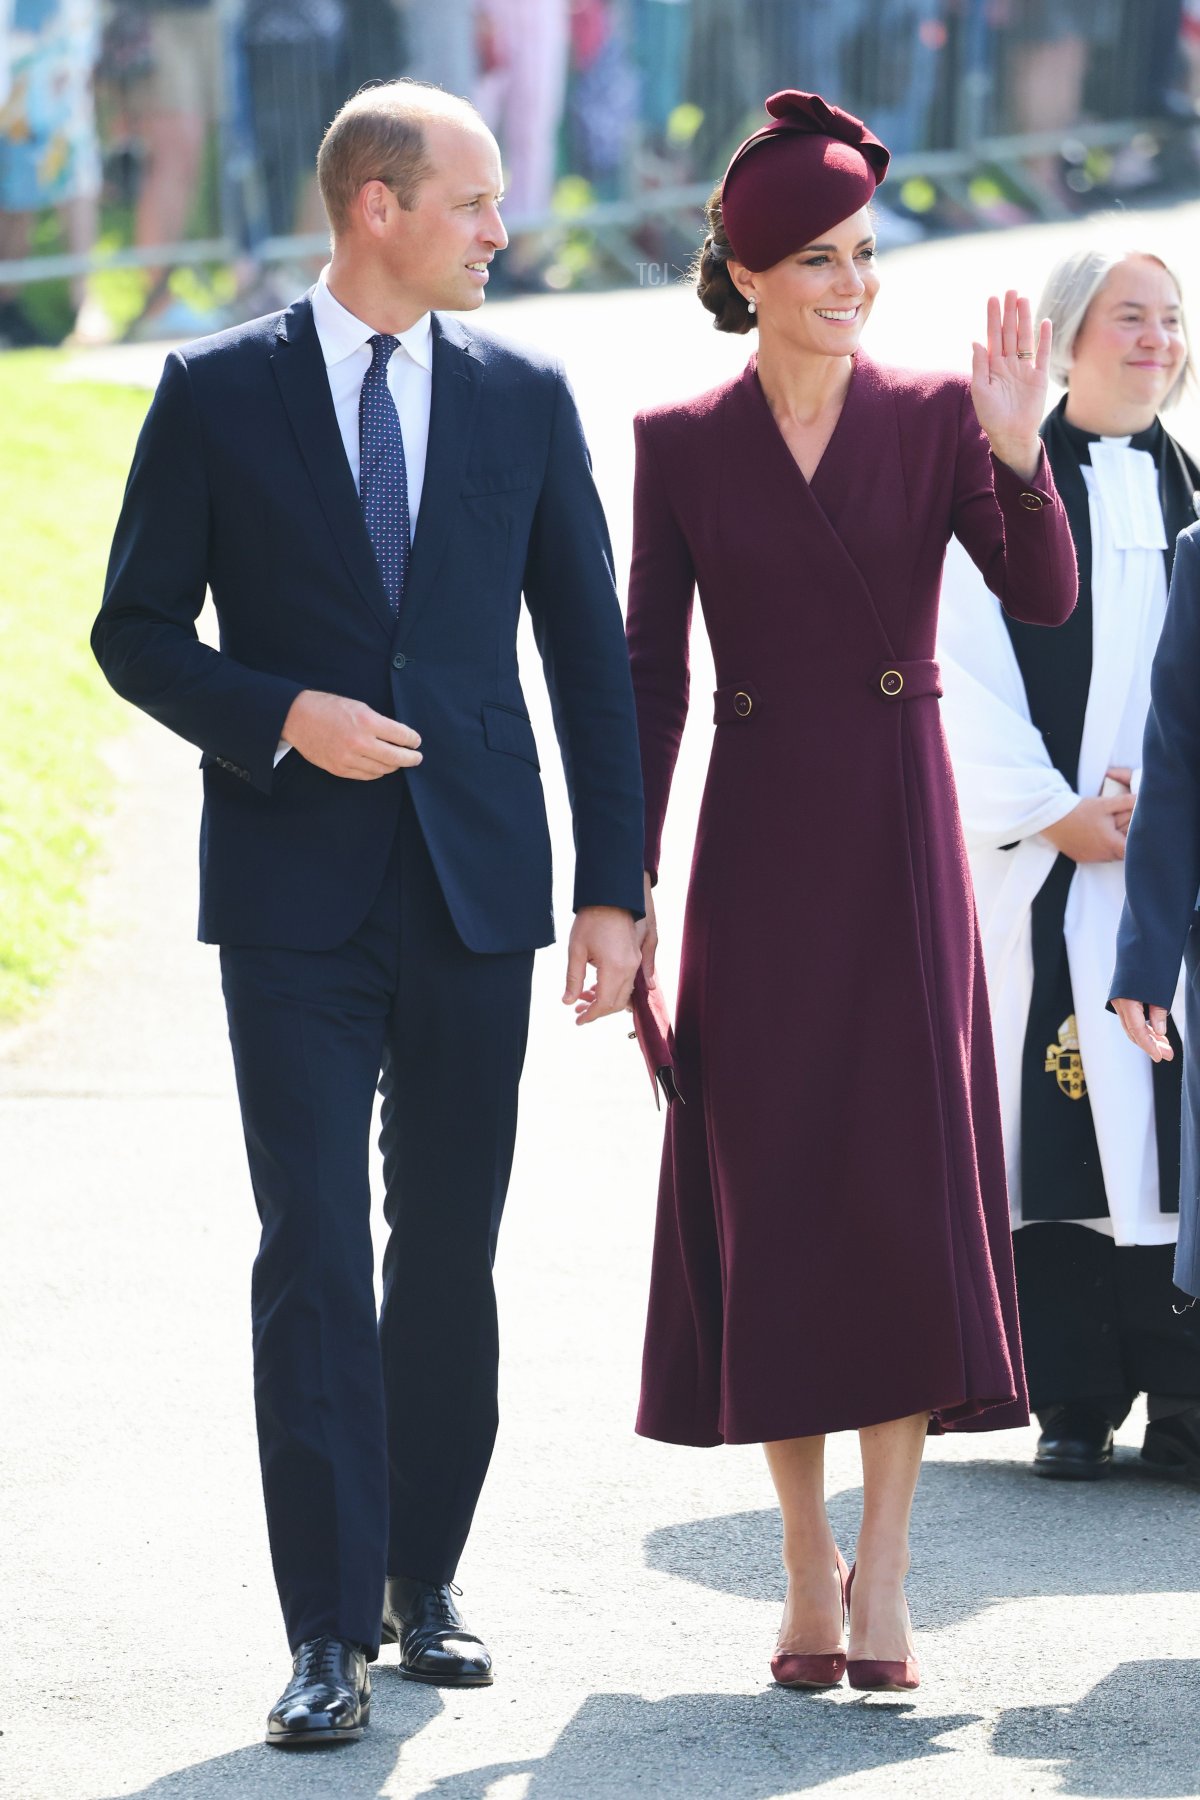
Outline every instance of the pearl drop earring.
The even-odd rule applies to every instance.
[[[755,299],[751,298],[747,302],[747,307],[750,314],[755,314],[757,310],[757,304]]]

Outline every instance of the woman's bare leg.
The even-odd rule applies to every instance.
[[[773,1441],[763,1445],[783,1516],[783,1562],[789,1580],[778,1649],[801,1654],[823,1654],[842,1647],[842,1610],[839,1579],[836,1573],[836,1548],[824,1506],[824,1436]]]
[[[909,1564],[909,1524],[928,1426],[928,1415],[923,1413],[863,1429],[859,1432],[863,1466],[863,1515],[856,1551],[856,1569],[852,1598],[849,1653],[852,1659],[900,1660],[915,1653],[904,1590]]]

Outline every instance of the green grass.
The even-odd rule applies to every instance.
[[[128,725],[128,713],[107,687],[90,653],[87,636],[99,603],[108,548],[136,435],[150,396],[142,391],[57,380],[66,359],[59,352],[31,351],[0,354],[0,519],[4,523],[0,565],[0,1021],[13,1021],[29,1011],[51,986],[83,932],[85,887],[113,784],[98,750]]]

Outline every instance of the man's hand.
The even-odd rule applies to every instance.
[[[1174,1060],[1174,1052],[1167,1038],[1167,1009],[1152,1005],[1147,1008],[1143,1002],[1126,999],[1113,999],[1112,1004],[1130,1041],[1157,1062]]]
[[[1123,860],[1125,853],[1125,838],[1134,805],[1134,797],[1130,792],[1081,800],[1075,808],[1055,824],[1045,828],[1043,834],[1058,851],[1078,863],[1095,863]]]
[[[576,1023],[581,1025],[626,1008],[641,958],[631,913],[621,908],[604,906],[583,907],[576,915],[569,940],[567,978],[563,1004],[576,1006]],[[586,969],[590,963],[596,970],[595,987],[585,989]]]
[[[375,780],[398,769],[416,767],[423,760],[418,750],[420,736],[409,727],[376,712],[363,702],[314,690],[305,690],[296,698],[288,712],[282,736],[304,759],[338,777],[355,780]]]
[[[650,875],[647,871],[644,877],[644,918],[635,923],[635,932],[641,955],[641,965],[646,977],[647,985],[651,987],[656,985],[655,965],[658,940],[655,906]]]

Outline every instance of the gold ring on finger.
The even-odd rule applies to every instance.
[[[1035,352],[1028,350],[1022,351],[1018,350],[1016,354],[1019,360],[1033,360]]]

